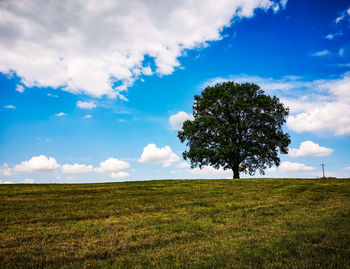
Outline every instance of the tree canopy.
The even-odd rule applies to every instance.
[[[254,175],[257,170],[263,175],[266,168],[274,165],[279,166],[280,162],[279,153],[287,154],[290,137],[288,133],[284,133],[282,129],[290,110],[284,106],[277,97],[266,95],[258,85],[249,83],[238,84],[230,81],[206,87],[204,91],[199,95],[194,96],[193,115],[195,120],[188,120],[183,123],[182,129],[178,133],[178,137],[183,144],[185,142],[190,149],[182,153],[185,160],[190,160],[192,168],[210,165],[216,168],[232,169],[234,178],[239,178],[240,172]]]

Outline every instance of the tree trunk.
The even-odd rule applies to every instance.
[[[233,179],[239,179],[240,178],[239,171],[239,166],[235,166],[232,170],[233,170]]]

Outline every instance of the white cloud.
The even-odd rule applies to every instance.
[[[312,54],[312,56],[313,56],[319,57],[328,55],[331,53],[327,50],[321,50],[323,51],[319,51]]]
[[[172,128],[172,129],[176,130],[180,130],[182,127],[184,121],[188,120],[192,120],[194,119],[193,115],[187,113],[183,111],[181,111],[175,114],[170,116],[169,119],[170,124]]]
[[[339,55],[339,56],[343,57],[344,55],[344,48],[340,48],[338,53]]]
[[[325,38],[330,40],[334,39],[334,34],[329,34],[325,36]]]
[[[87,119],[89,118],[92,118],[92,115],[88,114],[83,117]]]
[[[22,184],[34,184],[35,182],[35,180],[33,179],[26,178],[28,179],[24,179],[22,182]]]
[[[110,174],[110,177],[113,178],[118,178],[118,179],[122,178],[126,178],[130,177],[130,174],[124,171],[119,171],[121,172],[114,172]]]
[[[47,157],[43,155],[39,155],[41,156],[36,156],[27,161],[24,161],[14,167],[15,172],[16,171],[23,172],[51,172],[57,170],[60,166],[57,162],[55,158],[51,157]]]
[[[62,165],[62,172],[65,174],[76,174],[89,173],[94,171],[93,167],[92,165],[88,165],[78,164],[76,163],[72,165],[70,164],[66,164]]]
[[[198,175],[232,175],[232,170],[225,170],[221,168],[217,169],[214,168],[210,166],[204,166],[206,167],[202,167],[202,169],[198,168],[191,169],[190,172],[190,173]]]
[[[10,176],[11,174],[11,167],[10,169],[6,163],[5,163],[1,166],[0,164],[0,176]]]
[[[336,18],[335,22],[337,23],[341,22],[344,18],[345,17],[344,14],[341,14],[340,16]]]
[[[329,40],[331,40],[335,38],[336,37],[343,35],[343,33],[341,32],[337,32],[335,33],[326,35],[325,38]]]
[[[151,163],[162,164],[164,168],[165,167],[168,167],[173,163],[179,162],[180,158],[174,153],[172,151],[170,147],[166,146],[162,148],[157,148],[156,144],[148,144],[144,149],[139,161],[143,163]]]
[[[343,78],[336,80],[331,81],[331,82],[329,85],[329,91],[333,94],[337,96],[338,98],[347,102],[350,102],[350,73],[346,73]]]
[[[344,170],[350,170],[350,166],[346,167],[345,166]]]
[[[309,131],[317,131],[321,130],[334,132],[335,135],[350,135],[350,104],[339,102],[331,102],[302,113],[298,114],[294,116],[292,115],[288,117],[287,122],[287,127],[290,129],[299,133]]]
[[[302,82],[298,81],[299,77],[291,76],[286,76],[281,79],[267,78],[266,77],[252,76],[244,74],[238,75],[231,75],[227,77],[217,77],[204,82],[198,87],[203,89],[208,86],[213,86],[218,83],[222,83],[228,81],[233,81],[237,83],[244,83],[248,82],[250,83],[254,83],[260,86],[263,90],[267,92],[280,91],[287,91],[293,89],[293,88],[302,86]]]
[[[56,114],[54,115],[58,117],[66,116],[66,113],[60,112]]]
[[[283,172],[295,172],[306,171],[310,171],[315,169],[314,167],[306,166],[305,164],[294,162],[285,161],[281,163],[279,167],[279,170]]]
[[[182,163],[178,163],[176,166],[176,167],[181,169],[182,168],[190,168],[190,164],[189,164],[186,162],[180,162]]]
[[[178,59],[186,49],[192,49],[205,45],[207,41],[222,40],[221,30],[233,22],[232,17],[247,18],[254,16],[255,9],[259,8],[265,10],[271,9],[277,11],[279,7],[284,8],[286,1],[279,3],[269,0],[224,0],[220,1],[212,0],[203,1],[169,0],[155,2],[139,0],[129,1],[79,1],[71,0],[64,3],[60,1],[49,1],[44,6],[40,0],[19,1],[5,0],[0,3],[0,32],[2,45],[0,49],[0,72],[8,74],[13,71],[22,78],[21,82],[27,87],[58,87],[63,86],[65,90],[75,93],[84,93],[98,97],[106,94],[110,97],[123,96],[119,93],[123,91],[143,74],[149,75],[155,72],[159,74],[171,74],[175,68],[180,66]],[[151,70],[146,56],[153,58],[156,70]],[[119,86],[114,86],[115,82],[120,82]]]
[[[200,88],[231,80],[240,83],[247,82],[256,83],[269,94],[274,94],[278,95],[283,103],[290,108],[290,115],[287,119],[287,127],[296,132],[329,131],[337,135],[350,135],[350,71],[339,78],[311,80],[306,80],[302,78],[293,76],[286,76],[280,79],[257,77],[259,76],[237,75],[233,75],[226,77],[219,77],[211,79],[200,85]]]
[[[130,167],[130,164],[127,162],[114,158],[110,158],[101,163],[100,161],[100,166],[96,168],[95,169],[96,172],[115,172],[120,171],[126,169]]]
[[[91,109],[96,107],[96,104],[94,102],[90,102],[78,101],[77,104],[78,107],[84,109]]]
[[[15,109],[17,108],[13,105],[9,104],[10,105],[5,105],[4,108],[11,109]]]
[[[346,17],[350,16],[350,8],[348,8],[348,9],[341,12],[339,16],[335,19],[335,23],[337,23],[337,24],[343,21]]]
[[[297,149],[293,148],[289,149],[288,155],[293,158],[297,157],[306,156],[311,156],[318,157],[325,156],[329,156],[334,150],[330,148],[320,146],[320,145],[311,141],[303,141],[300,145],[299,149]]]
[[[46,93],[48,94],[46,95],[54,98],[58,98],[60,96],[49,93]]]
[[[277,168],[275,167],[271,167],[267,169],[267,172],[272,173],[277,171]]]
[[[330,64],[329,66],[340,68],[345,67],[350,67],[350,63],[338,63],[336,64]]]
[[[15,184],[13,182],[9,181],[4,181],[0,180],[0,184]]]
[[[17,85],[15,90],[21,93],[23,93],[25,89],[24,89],[23,85],[19,84]]]
[[[300,107],[304,107],[300,112],[290,116],[287,120],[287,127],[297,132],[314,131],[324,130],[333,132],[336,135],[350,135],[350,73],[346,73],[342,78],[329,80],[320,81],[320,83],[314,83],[314,85],[320,88],[320,95],[310,95],[309,100],[309,105],[304,105],[306,104],[305,100],[300,100],[296,99],[295,101],[299,102]]]

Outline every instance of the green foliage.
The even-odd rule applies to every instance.
[[[31,185],[0,185],[0,268],[270,268],[350,268],[350,179],[312,179],[240,179],[236,180],[172,180],[103,184]]]
[[[186,120],[177,136],[183,144],[186,140],[189,150],[183,153],[183,157],[190,160],[192,167],[211,165],[217,168],[231,169],[234,173],[234,178],[239,178],[239,172],[248,173],[253,176],[258,169],[262,175],[267,167],[280,164],[278,153],[286,154],[290,143],[290,138],[288,134],[283,132],[282,128],[289,111],[276,96],[271,97],[265,94],[258,85],[248,83],[240,84],[232,82],[227,82],[211,87],[207,87],[200,95],[196,95],[193,109],[194,121]]]

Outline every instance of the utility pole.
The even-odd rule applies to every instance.
[[[321,164],[322,168],[323,176],[323,178],[325,178],[325,174],[324,169],[325,164]]]

